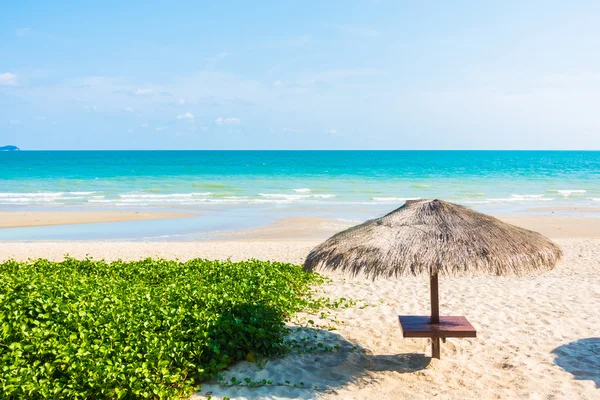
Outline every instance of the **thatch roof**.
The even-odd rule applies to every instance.
[[[436,272],[448,275],[523,275],[534,271],[552,269],[561,256],[559,247],[541,234],[508,224],[490,216],[459,205],[439,200],[408,201],[403,206],[380,218],[374,219],[336,234],[312,250],[305,261],[304,268],[308,270],[340,270],[354,275],[361,273],[371,277],[431,274]]]

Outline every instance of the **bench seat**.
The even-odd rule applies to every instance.
[[[431,316],[399,316],[399,320],[404,338],[449,338],[454,337],[461,338],[476,337],[476,330],[464,316],[439,316],[440,324],[431,324]]]

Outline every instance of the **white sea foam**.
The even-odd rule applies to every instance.
[[[259,196],[262,197],[274,199],[292,200],[296,200],[300,199],[309,198],[312,196],[310,195],[300,195],[284,194],[280,194],[274,193],[276,194],[264,193],[259,193]]]
[[[13,197],[9,198],[0,198],[0,204],[42,204],[49,203],[53,202],[57,200],[63,200],[65,199],[49,198],[41,198],[21,197]]]
[[[506,198],[492,198],[477,200],[470,200],[462,201],[462,203],[467,204],[502,204],[513,203],[528,202],[549,201],[553,201],[555,198],[547,198],[542,195],[515,195],[514,194]]]
[[[315,199],[325,199],[334,198],[338,195],[332,194],[305,194],[301,195],[283,194],[276,193],[272,194],[266,193],[259,193],[259,196],[270,199],[278,199],[292,201],[314,198]]]
[[[96,199],[92,198],[87,200],[88,203],[105,203],[107,204],[115,202],[113,201],[115,200],[105,199]]]
[[[133,198],[129,197],[124,198],[120,196],[114,199],[96,198],[87,199],[87,202],[93,204],[110,204],[118,206],[145,206],[168,205],[182,205],[199,206],[205,204],[212,204],[216,205],[223,204],[292,204],[304,201],[309,201],[313,203],[332,204],[355,204],[351,202],[332,202],[328,200],[338,196],[333,194],[311,195],[294,195],[272,194],[264,194],[258,198],[246,196],[203,197],[162,197],[158,198],[140,197]],[[369,203],[360,203],[363,204],[371,204]]]
[[[564,197],[568,197],[573,194],[582,194],[586,193],[586,190],[582,190],[579,189],[575,190],[557,190],[555,191]]]
[[[122,198],[117,200],[121,203],[127,203],[134,204],[138,203],[151,204],[159,204],[172,203],[176,204],[191,203],[202,203],[207,201],[207,199],[200,198],[196,199],[191,198]]]
[[[285,199],[255,199],[250,201],[250,204],[289,204],[293,203],[293,200]]]
[[[511,194],[510,197],[515,199],[516,200],[525,200],[530,199],[534,200],[536,199],[540,199],[544,197],[544,194],[529,194],[525,195],[517,194]]]
[[[229,197],[226,197],[214,199],[207,199],[203,202],[213,204],[239,204],[248,203],[248,201],[247,197],[242,197],[233,196]]]
[[[163,194],[123,194],[119,195],[120,198],[125,199],[160,199],[183,198],[190,198],[202,196],[209,196],[213,194],[210,192],[205,192],[201,193],[185,193]]]
[[[8,192],[0,193],[0,198],[15,198],[13,197],[22,198],[55,198],[63,196],[66,193],[62,192],[34,192],[28,193]]]
[[[0,204],[9,205],[13,205],[17,204],[24,205],[39,205],[43,204],[54,205],[62,205],[63,203],[58,202],[66,201],[77,202],[87,198],[83,196],[71,195],[77,192],[25,192],[21,193],[17,192],[4,192],[0,194]]]
[[[29,204],[36,203],[36,201],[31,199],[32,198],[0,198],[0,204]],[[43,201],[42,199],[40,202]]]
[[[493,201],[506,202],[524,202],[547,201],[551,201],[555,199],[551,198],[547,198],[543,195],[535,194],[525,195],[515,194],[511,194],[509,198],[489,199]]]
[[[283,190],[279,193],[258,193],[252,196],[242,195],[230,195],[230,193],[195,192],[191,193],[152,193],[141,191],[137,191],[109,194],[103,190],[93,191],[75,191],[53,192],[49,191],[11,192],[0,192],[0,204],[8,206],[31,206],[87,205],[91,207],[126,207],[187,206],[191,207],[241,205],[263,205],[310,204],[319,204],[331,206],[372,205],[378,204],[382,205],[401,204],[408,200],[419,200],[419,197],[384,196],[376,197],[368,197],[368,191],[358,197],[353,195],[348,197],[343,194],[323,193],[313,193],[314,189],[304,188],[297,188],[289,190]],[[491,198],[487,197],[482,193],[478,193],[481,197],[477,198],[472,194],[463,193],[462,201],[457,199],[461,204],[486,205],[534,204],[544,202],[566,200],[573,202],[584,200],[591,202],[600,202],[600,197],[581,196],[587,192],[582,189],[547,190],[545,194],[537,194],[533,191],[529,193],[513,193],[505,197]],[[372,190],[370,195],[377,195]]]
[[[377,202],[387,203],[392,202],[403,202],[411,200],[417,200],[421,199],[417,197],[413,198],[409,198],[391,197],[372,197],[372,201],[373,200]]]

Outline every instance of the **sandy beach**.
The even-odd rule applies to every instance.
[[[398,324],[397,315],[429,314],[429,281],[419,278],[369,281],[359,277],[351,278],[330,274],[332,282],[318,289],[322,295],[333,298],[353,298],[358,305],[333,312],[324,319],[313,316],[300,316],[295,322],[296,326],[306,325],[306,319],[314,319],[317,329],[300,328],[292,336],[339,347],[335,351],[298,354],[258,363],[242,362],[232,367],[222,375],[227,379],[272,380],[276,385],[253,388],[242,386],[226,387],[216,382],[207,382],[193,398],[201,399],[212,393],[214,400],[227,396],[233,399],[427,399],[434,397],[446,399],[591,399],[600,397],[600,309],[596,306],[600,293],[600,219],[577,217],[545,217],[523,216],[503,218],[509,222],[539,231],[554,239],[564,252],[563,259],[553,271],[539,276],[523,278],[506,277],[440,278],[441,313],[448,315],[466,315],[478,331],[477,339],[449,339],[442,346],[442,360],[429,359],[430,346],[427,339],[403,339]],[[66,254],[76,258],[135,259],[157,257],[183,260],[195,257],[238,260],[250,258],[266,259],[302,263],[308,251],[322,239],[343,228],[340,222],[315,219],[295,218],[281,221],[268,227],[234,233],[228,240],[197,242],[159,243],[106,242],[0,243],[0,259],[26,259],[42,257],[60,260]]]
[[[0,228],[11,228],[41,226],[48,226],[99,223],[108,222],[121,222],[150,220],[184,218],[195,214],[175,212],[157,212],[135,211],[0,211]]]

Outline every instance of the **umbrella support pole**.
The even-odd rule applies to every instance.
[[[438,272],[432,274],[430,278],[431,296],[431,324],[440,324],[439,309],[439,299]],[[440,337],[432,337],[432,358],[440,359]]]
[[[441,351],[441,341],[445,342],[446,338],[473,338],[477,336],[474,328],[464,316],[444,316],[440,317],[439,312],[438,274],[436,273],[431,275],[430,279],[431,295],[431,316],[399,316],[399,320],[402,331],[405,338],[427,338],[431,339],[432,347],[432,358],[440,359]]]
[[[432,343],[432,358],[440,359],[440,348],[441,346],[439,337],[433,337],[432,339],[431,337]]]

